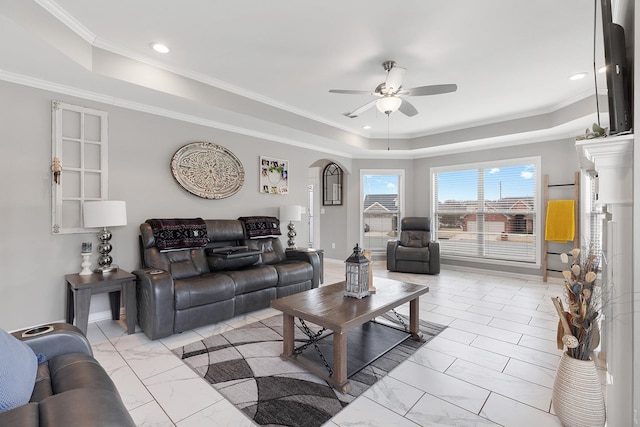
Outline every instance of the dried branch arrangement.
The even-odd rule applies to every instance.
[[[572,261],[570,267],[562,272],[564,279],[566,294],[567,310],[563,306],[562,301],[557,297],[553,297],[552,301],[560,318],[558,326],[558,348],[563,349],[566,345],[568,355],[574,358],[582,360],[590,360],[591,352],[598,346],[600,339],[599,327],[597,321],[599,316],[600,296],[598,287],[596,283],[599,258],[591,251],[581,254],[580,249],[575,248],[569,253],[561,254],[562,263],[569,264],[570,258]]]

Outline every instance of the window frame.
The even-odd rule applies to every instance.
[[[398,195],[399,199],[398,214],[398,239],[399,237],[399,227],[405,211],[405,169],[361,169],[360,174],[359,187],[360,187],[359,210],[359,234],[361,247],[365,248],[364,241],[364,209],[363,204],[365,196],[364,185],[364,177],[368,175],[393,175],[398,176]],[[386,255],[386,247],[379,249],[372,249],[372,253],[376,254],[385,253]]]
[[[108,112],[56,101],[52,101],[52,197],[51,225],[52,234],[61,234],[84,233],[92,230],[84,228],[82,216],[82,207],[85,201],[92,200],[106,200],[108,196]],[[79,142],[79,165],[67,166],[63,157],[64,140]],[[79,194],[75,196],[67,196],[63,190],[66,183],[64,177],[65,171],[77,172],[79,177]],[[63,205],[65,201],[79,201],[78,219],[72,225],[63,225],[65,221]],[[90,168],[85,166],[85,144],[97,145],[100,158],[98,168]],[[99,141],[88,139],[86,135],[85,118],[86,114],[98,118],[98,127]],[[78,113],[80,118],[78,131],[79,137],[64,136],[69,134],[71,124],[66,123],[63,116],[65,112]],[[94,192],[98,197],[88,197],[86,177],[88,173],[99,174],[99,180]],[[53,176],[56,160],[59,167],[59,178],[57,183]]]
[[[535,246],[534,251],[535,258],[530,261],[508,259],[484,256],[462,255],[449,254],[441,250],[441,258],[460,261],[519,267],[537,269],[541,268],[542,254],[542,218],[543,214],[542,203],[542,179],[541,160],[540,156],[501,159],[489,161],[431,167],[429,172],[431,195],[431,215],[433,222],[432,236],[438,240],[438,225],[437,221],[438,209],[436,176],[438,173],[485,169],[496,167],[509,167],[530,164],[535,165],[535,188],[534,192],[535,198],[534,242]]]
[[[341,167],[335,162],[331,162],[325,166],[322,173],[323,181],[323,189],[322,193],[323,199],[323,206],[343,206],[343,172]],[[329,190],[329,185],[331,184],[332,188],[333,189]]]

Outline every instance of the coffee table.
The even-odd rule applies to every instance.
[[[413,339],[421,339],[419,328],[419,297],[429,291],[429,287],[382,278],[374,278],[376,293],[362,299],[358,299],[344,296],[345,282],[336,283],[270,301],[271,307],[283,312],[283,349],[282,358],[296,363],[325,380],[341,393],[347,393],[351,388],[347,375],[347,332],[405,303],[410,302],[410,315],[408,331]],[[297,316],[302,322],[307,321],[333,332],[333,366],[324,367],[306,358],[301,354],[297,354],[294,342],[295,329],[294,320]],[[309,332],[310,342],[318,338]]]

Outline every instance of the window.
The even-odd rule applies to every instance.
[[[85,200],[102,200],[107,198],[107,112],[53,101],[52,106],[52,169],[54,176],[52,183],[52,232],[56,234],[86,232],[82,223],[82,206]]]
[[[598,192],[597,175],[594,171],[593,173],[583,173],[581,180],[581,193],[580,198],[586,203],[580,203],[581,215],[580,223],[582,228],[580,232],[583,237],[580,243],[581,248],[595,254],[600,263],[599,267],[602,268],[603,240],[603,234],[606,228],[604,225],[607,220],[606,210],[598,201]]]
[[[361,219],[362,247],[378,253],[386,251],[387,240],[397,238],[399,222],[403,208],[403,193],[402,184],[404,177],[404,170],[361,170]]]
[[[539,157],[445,167],[432,168],[434,229],[441,246],[441,252],[443,256],[520,262],[538,265],[540,256],[538,248],[540,244],[538,210],[540,181],[539,166]]]
[[[334,205],[342,205],[342,170],[336,163],[330,163],[324,168],[323,175],[323,205],[327,206]]]

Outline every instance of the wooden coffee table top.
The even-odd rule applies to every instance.
[[[341,282],[313,289],[271,301],[271,307],[281,311],[286,314],[306,320],[336,332],[346,332],[400,305],[417,298],[429,291],[429,287],[383,278],[375,278],[373,285],[377,288],[376,293],[361,299],[344,296],[345,282]]]

